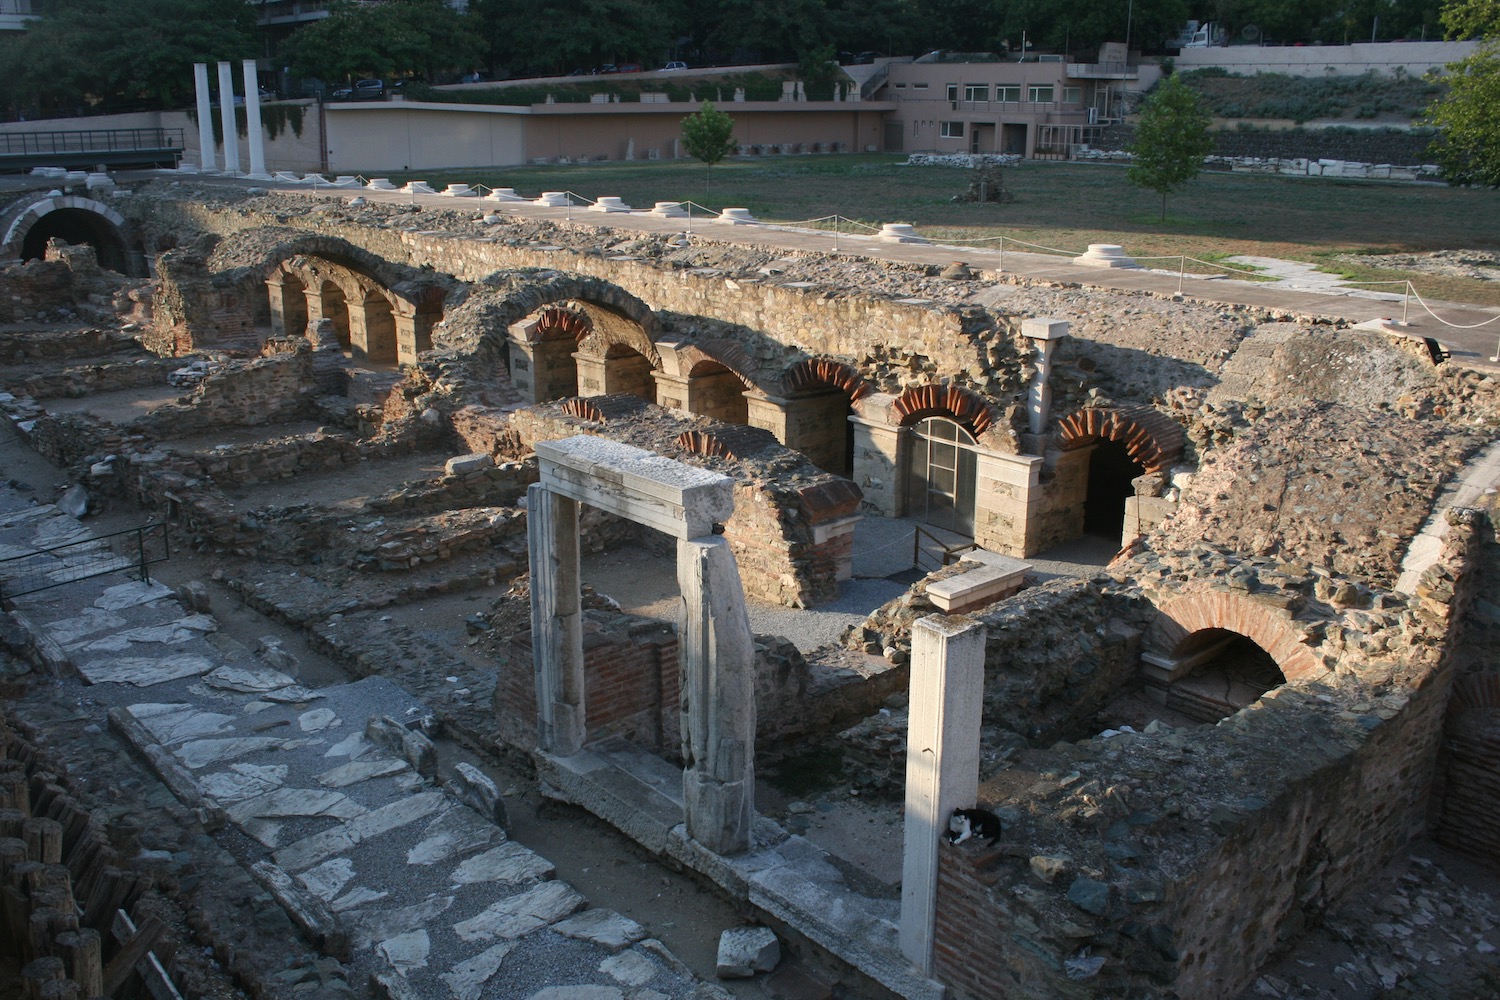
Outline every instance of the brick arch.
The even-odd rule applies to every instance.
[[[660,337],[660,323],[653,310],[637,297],[608,281],[564,271],[528,271],[498,272],[483,280],[481,288],[470,294],[459,310],[477,321],[472,323],[450,323],[438,348],[474,356],[480,361],[502,361],[508,355],[508,332],[511,326],[551,305],[575,309],[587,317],[593,329],[580,343],[580,349],[602,357],[613,343],[624,343],[646,356],[656,370],[662,366],[654,341]]]
[[[1117,441],[1124,445],[1129,456],[1148,473],[1163,471],[1180,457],[1183,449],[1184,437],[1181,426],[1161,412],[1146,406],[1082,408],[1060,421],[1056,437],[1058,447],[1065,451],[1085,446],[1101,439]]]
[[[677,446],[690,454],[719,457],[735,460],[751,456],[777,444],[776,438],[767,430],[742,426],[725,426],[712,431],[690,430],[682,432],[676,440]]]
[[[110,206],[87,197],[72,195],[54,195],[31,201],[24,198],[13,204],[0,215],[0,224],[4,224],[4,235],[0,242],[0,261],[18,261],[22,259],[27,238],[35,226],[48,216],[56,212],[83,212],[96,217],[100,236],[108,236],[108,242],[114,244],[114,250],[127,256],[132,247],[141,248],[142,244],[125,218]],[[104,249],[96,245],[96,258],[107,267]]]
[[[563,401],[562,409],[565,414],[596,423],[607,424],[612,420],[624,418],[638,414],[651,404],[637,396],[623,393],[589,397],[571,397]]]
[[[580,341],[592,331],[592,325],[587,316],[578,311],[558,306],[548,306],[537,313],[536,324],[526,327],[526,340],[531,343],[562,340]]]
[[[319,259],[344,266],[391,290],[404,285],[415,291],[434,286],[432,272],[397,264],[341,238],[263,226],[237,234],[236,239],[221,240],[210,260],[210,269],[244,273],[260,281],[268,279],[283,262],[297,256]],[[268,248],[245,262],[245,248],[268,244]]]
[[[1304,642],[1304,633],[1289,613],[1242,595],[1226,591],[1203,591],[1171,597],[1157,604],[1158,615],[1147,629],[1145,645],[1147,650],[1169,658],[1180,654],[1195,634],[1211,629],[1223,630],[1245,636],[1269,654],[1288,681],[1318,678],[1328,672],[1317,654]]]
[[[365,299],[372,293],[384,298],[394,310],[402,300],[396,292],[361,272],[335,261],[323,259],[313,259],[300,256],[283,261],[277,266],[280,272],[294,277],[303,282],[304,287],[321,289],[323,281],[330,281],[342,291],[348,300]]]
[[[892,407],[901,426],[908,426],[932,416],[947,417],[962,425],[978,439],[996,420],[996,413],[989,403],[973,391],[954,385],[932,384],[909,388],[897,398]]]
[[[805,359],[790,367],[782,376],[783,390],[788,395],[829,386],[839,388],[854,402],[873,392],[871,385],[851,366],[829,358],[815,357]]]
[[[711,340],[685,345],[679,352],[681,370],[685,371],[689,377],[711,374],[716,370],[726,370],[748,389],[758,388],[750,373],[756,369],[755,362],[739,343],[728,340]]]

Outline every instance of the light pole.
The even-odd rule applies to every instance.
[[[1133,0],[1128,0],[1127,5],[1127,30],[1125,35],[1126,53],[1126,62],[1128,66],[1131,31],[1133,24]]]

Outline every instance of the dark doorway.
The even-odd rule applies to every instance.
[[[1144,474],[1144,468],[1131,458],[1124,445],[1114,440],[1100,440],[1095,446],[1090,457],[1084,516],[1084,533],[1109,538],[1118,542],[1121,538],[1124,520],[1125,501],[1134,494],[1132,480]]]
[[[39,218],[27,232],[23,240],[21,260],[43,259],[48,239],[57,238],[71,245],[89,245],[95,248],[97,260],[100,266],[132,277],[145,277],[144,266],[138,265],[132,266],[132,257],[125,240],[117,227],[106,218],[94,212],[76,208],[66,208],[53,211]]]

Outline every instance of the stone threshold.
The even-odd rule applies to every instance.
[[[585,808],[654,853],[667,856],[710,878],[734,898],[744,900],[900,996],[912,1000],[943,1000],[947,988],[915,971],[899,947],[900,900],[869,898],[850,889],[824,849],[765,817],[755,816],[752,849],[731,858],[711,852],[686,836],[682,770],[623,739],[607,737],[566,758],[538,751],[533,754],[545,794]]]

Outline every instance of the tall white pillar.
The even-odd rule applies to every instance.
[[[1050,415],[1051,392],[1050,385],[1050,372],[1052,355],[1057,341],[1069,335],[1070,324],[1065,321],[1045,318],[1023,319],[1022,334],[1032,342],[1035,371],[1028,395],[1029,432],[1034,435],[1043,435]]]
[[[901,910],[899,936],[901,951],[923,975],[931,975],[938,864],[942,834],[954,809],[974,807],[978,788],[986,632],[984,626],[966,618],[932,615],[916,621],[912,634]]]
[[[578,520],[579,503],[535,483],[528,490],[528,538],[531,577],[532,637],[538,718],[538,742],[541,750],[564,757],[580,752],[586,740]]]
[[[270,176],[266,171],[259,99],[258,73],[255,61],[247,58],[243,63],[243,76],[247,117],[248,144],[250,165],[248,176],[253,179],[269,180]]]
[[[217,161],[212,126],[212,109],[207,63],[194,63],[197,118],[200,148],[199,167],[206,172],[215,170]]]
[[[240,166],[236,125],[234,112],[232,67],[230,63],[222,61],[217,64],[218,72],[221,119],[224,141],[224,169],[226,174],[239,175]]]

